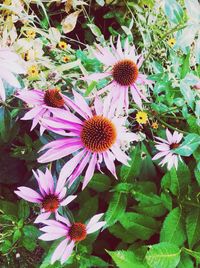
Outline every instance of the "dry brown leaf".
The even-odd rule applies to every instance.
[[[65,9],[66,13],[69,13],[70,9],[71,10],[73,2],[73,0],[67,0],[65,4]]]
[[[77,20],[79,13],[83,10],[79,10],[77,11],[76,11],[67,16],[65,19],[63,19],[61,23],[63,31],[65,34],[70,32],[75,28]]]

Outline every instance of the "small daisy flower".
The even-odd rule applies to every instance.
[[[140,124],[146,124],[148,120],[148,116],[146,112],[140,111],[138,113],[137,111],[136,117],[136,121]]]
[[[167,167],[169,171],[174,165],[177,170],[178,164],[178,160],[182,161],[181,157],[174,152],[174,149],[178,148],[180,145],[180,141],[182,140],[183,134],[179,133],[176,130],[172,135],[168,129],[166,129],[166,134],[167,140],[157,137],[155,138],[159,141],[156,142],[156,149],[160,151],[160,152],[155,155],[152,159],[152,160],[156,160],[162,158],[164,159],[158,164],[162,166],[164,166],[167,162]]]
[[[30,29],[28,29],[27,31],[26,29],[26,34],[27,38],[34,39],[36,36],[36,32],[34,30]]]
[[[63,50],[66,50],[67,46],[67,43],[63,41],[61,41],[58,43],[58,47]]]
[[[151,126],[152,126],[153,129],[158,129],[158,124],[156,120],[155,122],[153,122]]]
[[[50,241],[58,239],[64,237],[64,238],[57,247],[54,252],[51,259],[51,264],[60,259],[62,265],[71,255],[74,247],[76,243],[86,239],[87,235],[97,231],[98,230],[103,227],[107,223],[104,221],[99,221],[103,214],[104,213],[97,214],[91,218],[87,224],[79,222],[70,223],[68,219],[58,215],[58,221],[52,220],[46,220],[42,222],[47,225],[39,230],[46,232],[38,238],[45,241]]]
[[[136,141],[138,138],[136,134],[128,132],[125,126],[127,117],[120,117],[115,115],[116,106],[112,104],[112,100],[109,96],[104,99],[104,103],[97,97],[94,102],[94,109],[92,110],[81,95],[74,91],[74,102],[68,104],[77,112],[78,116],[66,111],[63,112],[62,110],[56,111],[55,118],[43,119],[43,125],[50,130],[65,130],[67,131],[65,135],[69,137],[50,142],[43,147],[41,151],[48,149],[43,155],[39,157],[38,162],[45,163],[60,159],[71,154],[76,153],[64,166],[61,171],[62,176],[69,177],[69,185],[71,185],[78,176],[82,173],[86,166],[88,164],[83,182],[83,189],[84,189],[93,176],[96,165],[100,171],[100,165],[103,161],[110,172],[116,177],[116,172],[114,163],[115,159],[128,166],[129,157],[121,150],[121,144],[125,141],[127,142]]]
[[[0,48],[0,97],[4,102],[6,98],[5,88],[4,87],[3,81],[5,80],[7,83],[16,88],[21,88],[21,86],[18,80],[14,74],[25,74],[26,72],[24,68],[22,66],[24,62],[22,60],[18,55],[7,48]]]
[[[62,61],[66,63],[70,61],[70,56],[66,55],[67,56],[63,56]]]
[[[28,70],[28,75],[30,78],[34,78],[38,77],[39,73],[38,67],[35,65],[33,65],[29,67]],[[28,56],[29,57],[27,53],[27,57],[26,59],[29,60],[29,59]]]
[[[83,80],[97,80],[105,78],[111,78],[111,82],[105,87],[99,91],[99,94],[108,91],[110,92],[112,96],[114,101],[117,101],[119,106],[125,107],[127,113],[128,110],[129,102],[128,92],[130,87],[130,89],[134,102],[142,109],[142,99],[148,101],[146,97],[142,91],[138,86],[139,84],[146,85],[144,84],[150,85],[153,83],[149,80],[147,80],[147,76],[141,73],[140,73],[139,69],[143,63],[143,59],[142,55],[136,55],[135,53],[136,51],[135,46],[130,46],[127,39],[125,42],[124,49],[122,49],[120,38],[118,38],[117,44],[117,48],[115,48],[111,39],[111,47],[101,47],[100,45],[96,45],[98,50],[93,51],[94,56],[101,62],[103,63],[106,68],[106,72],[91,74],[84,77]]]
[[[57,211],[60,206],[65,206],[67,205],[76,198],[76,195],[70,195],[66,198],[66,191],[67,191],[66,187],[64,187],[65,182],[61,176],[59,176],[59,177],[55,187],[54,182],[51,172],[50,172],[47,168],[45,173],[37,169],[37,173],[33,171],[33,173],[38,183],[39,187],[40,193],[39,193],[32,189],[24,186],[18,188],[15,192],[17,195],[27,201],[40,204],[41,206],[41,214],[35,219],[35,223],[38,223],[49,218],[49,216],[54,212],[57,218],[57,214],[58,215]]]
[[[176,41],[176,39],[172,38],[170,38],[167,42],[168,44],[171,48],[175,45]]]
[[[29,111],[25,115],[21,120],[33,120],[31,130],[35,128],[38,123],[40,123],[40,134],[42,135],[45,130],[44,126],[41,123],[41,118],[45,116],[46,117],[52,116],[51,115],[51,111],[56,108],[63,108],[68,110],[66,103],[68,99],[67,97],[62,94],[59,90],[60,89],[54,88],[56,89],[49,89],[45,91],[39,90],[33,89],[35,90],[28,90],[26,89],[19,92],[16,96],[18,98],[22,100],[27,103],[30,107],[34,107]]]

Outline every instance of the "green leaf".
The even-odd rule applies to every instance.
[[[200,261],[200,252],[195,251],[185,248],[183,248],[183,251],[193,257],[199,261]]]
[[[107,224],[107,226],[111,226],[112,225],[116,222],[117,222],[120,217],[122,216],[125,211],[127,202],[127,198],[125,194],[121,193],[114,193],[109,203],[109,206],[107,211],[106,212],[105,216],[105,220]]]
[[[88,86],[84,95],[86,97],[90,94],[95,87],[96,87],[97,83],[96,81],[92,81],[89,86]]]
[[[121,167],[120,176],[121,177],[123,181],[132,182],[133,182],[133,179],[139,176],[141,167],[141,151],[139,145],[137,145],[131,153],[130,156],[131,159],[129,163],[130,166],[129,167],[124,165]]]
[[[98,207],[98,198],[97,196],[91,197],[89,196],[87,201],[82,204],[81,205],[81,210],[80,208],[77,218],[78,216],[79,221],[84,222],[90,218],[92,214],[93,215],[96,214]]]
[[[37,246],[36,241],[37,240],[34,240],[31,238],[27,236],[25,237],[23,237],[22,240],[22,244],[27,250],[32,252],[36,247]]]
[[[18,239],[19,241],[19,237],[20,238],[22,234],[20,230],[18,229],[16,230],[15,231],[13,235],[13,243],[15,243]]]
[[[188,238],[189,247],[191,248],[199,241],[200,233],[200,212],[199,208],[194,208],[190,210],[186,218],[186,230]]]
[[[183,10],[179,4],[178,5],[177,1],[173,0],[165,0],[164,3],[165,3],[164,8],[165,13],[169,20],[169,21],[174,23],[177,24],[181,22],[183,15]]]
[[[186,239],[183,217],[182,212],[180,208],[175,208],[168,214],[164,221],[163,226],[160,233],[160,242],[172,242],[178,246],[182,245]]]
[[[108,267],[108,263],[107,263],[100,258],[95,256],[91,256],[92,255],[88,256],[80,256],[80,261],[79,259],[78,264],[83,265],[80,267],[85,267],[83,268],[90,267]]]
[[[194,265],[191,259],[188,255],[182,255],[178,266],[177,268],[194,268]]]
[[[100,37],[102,34],[100,28],[98,27],[94,24],[87,24],[87,25],[95,36],[98,37]]]
[[[199,147],[200,143],[200,135],[193,133],[186,135],[184,142],[179,146],[179,147],[174,150],[175,152],[176,153],[183,156],[189,156]]]
[[[0,212],[1,210],[4,214],[8,215],[12,215],[17,216],[17,205],[11,202],[3,200],[0,200]]]
[[[188,72],[189,72],[190,68],[190,52],[185,56],[184,54],[184,59],[181,67],[180,76],[181,79],[184,79]]]
[[[12,246],[12,244],[9,240],[5,240],[3,243],[3,244],[0,245],[0,249],[3,254],[8,252]]]
[[[30,209],[28,203],[29,202],[27,202],[22,199],[19,201],[18,210],[18,216],[21,220],[22,217],[22,219],[26,219],[28,218],[30,213]]]
[[[191,178],[190,172],[187,166],[183,163],[179,161],[178,170],[177,170],[174,168],[173,168],[164,175],[161,182],[161,187],[166,190],[170,190],[174,195],[179,196],[183,196],[187,193],[188,189],[188,186],[190,182],[190,176]]]
[[[131,244],[132,243],[138,239],[137,234],[133,233],[134,232],[127,230],[129,229],[125,229],[120,223],[115,223],[115,224],[109,227],[108,229],[111,234],[116,237],[123,241],[123,242]]]
[[[107,253],[111,256],[115,263],[116,263],[117,267],[122,268],[129,268],[133,267],[142,268],[147,268],[148,266],[137,258],[135,254],[131,251],[117,250],[119,251],[110,251],[106,250]]]
[[[93,179],[89,182],[88,187],[98,192],[102,192],[107,191],[110,187],[111,184],[110,179],[109,177],[105,175],[100,173],[96,173],[92,178]]]
[[[136,238],[143,240],[148,240],[152,235],[158,231],[159,226],[159,222],[158,222],[154,219],[151,217],[137,213],[131,212],[126,212],[128,213],[124,213],[120,220],[121,225],[130,232],[132,232]]]
[[[150,246],[150,250],[147,252],[146,257],[145,257],[149,266],[153,268],[175,268],[178,264],[180,260],[180,249],[175,245],[171,243],[165,242],[161,242],[163,243],[156,244],[152,246]]]

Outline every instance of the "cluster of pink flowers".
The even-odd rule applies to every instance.
[[[73,91],[73,100],[64,95],[56,88],[43,91],[38,89],[30,90],[22,90],[18,92],[17,97],[25,102],[31,109],[24,116],[21,120],[32,120],[32,126],[31,130],[35,128],[38,123],[40,127],[41,136],[45,130],[58,134],[62,137],[48,143],[41,148],[40,152],[46,151],[38,157],[38,163],[48,163],[66,157],[71,157],[62,168],[57,183],[50,172],[47,168],[44,174],[40,169],[33,173],[38,183],[40,193],[37,192],[27,187],[19,187],[15,193],[19,196],[28,201],[35,203],[39,203],[41,208],[41,214],[36,218],[35,223],[41,222],[46,225],[39,230],[45,232],[39,238],[43,240],[53,240],[64,237],[53,254],[52,259],[52,263],[58,260],[65,262],[71,254],[74,246],[76,242],[85,239],[87,235],[98,230],[107,223],[104,221],[99,221],[103,214],[95,215],[86,225],[79,222],[72,223],[66,218],[62,217],[59,213],[59,207],[67,205],[75,199],[76,195],[67,195],[67,191],[80,175],[84,174],[82,189],[84,189],[91,180],[96,169],[102,172],[101,168],[104,164],[114,177],[117,178],[115,163],[115,159],[123,164],[128,166],[129,156],[125,153],[130,143],[139,141],[139,136],[135,133],[130,132],[127,127],[128,110],[130,105],[129,94],[130,89],[133,103],[142,109],[142,100],[148,102],[147,95],[140,86],[142,84],[151,87],[152,83],[147,79],[146,75],[139,72],[144,58],[140,55],[136,55],[136,51],[134,46],[130,46],[127,39],[123,49],[119,38],[116,49],[111,40],[111,45],[104,48],[96,44],[97,49],[93,51],[94,56],[105,66],[106,72],[91,74],[81,79],[86,81],[93,80],[98,80],[104,78],[108,78],[108,85],[98,91],[89,105],[80,93]],[[180,157],[175,153],[174,149],[178,147],[182,138],[182,134],[178,134],[176,130],[173,135],[166,129],[167,140],[157,137],[156,148],[160,152],[155,155],[153,159],[163,158],[161,165],[167,164],[168,169],[171,169],[173,165],[177,168]],[[55,220],[49,218],[53,213],[55,216]],[[100,97],[103,93],[107,93],[104,98]]]

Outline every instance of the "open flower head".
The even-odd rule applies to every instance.
[[[70,195],[66,198],[66,191],[67,191],[66,187],[64,187],[65,182],[61,176],[60,175],[57,182],[55,186],[54,184],[54,180],[51,173],[47,168],[45,173],[39,170],[37,170],[37,172],[32,171],[38,183],[39,189],[40,192],[36,192],[36,191],[30,188],[22,186],[23,187],[18,187],[18,188],[15,192],[16,194],[27,201],[40,204],[41,208],[41,214],[35,219],[35,223],[41,222],[42,221],[48,219],[51,214],[51,213],[55,213],[57,218],[57,214],[58,215],[57,211],[60,206],[65,206],[69,204],[70,202],[76,198],[76,195]]]
[[[15,75],[16,74],[25,74],[26,72],[25,68],[23,66],[23,61],[18,55],[7,48],[0,48],[0,97],[4,102],[6,98],[6,94],[3,81],[4,82],[5,81],[12,86],[19,89],[21,86],[18,80]]]
[[[63,41],[61,41],[58,43],[58,47],[63,50],[66,50],[67,48],[67,43]]]
[[[178,161],[181,160],[182,162],[180,155],[177,155],[174,151],[174,149],[178,148],[180,145],[180,141],[182,140],[183,134],[179,133],[176,130],[172,135],[168,129],[166,129],[166,134],[167,140],[161,139],[163,138],[156,137],[157,140],[155,148],[159,151],[152,159],[155,160],[162,158],[163,158],[161,162],[159,163],[161,166],[167,165],[168,170],[169,170],[174,166],[177,170],[178,165]]]
[[[151,81],[148,80],[146,75],[142,74],[139,70],[143,62],[143,58],[142,55],[136,55],[136,50],[134,46],[130,46],[127,39],[124,45],[124,50],[121,45],[120,38],[118,38],[116,49],[111,41],[111,46],[106,47],[102,47],[96,44],[97,50],[93,51],[94,56],[101,62],[103,63],[106,68],[106,71],[102,73],[95,73],[84,77],[83,80],[97,80],[105,78],[109,78],[112,80],[109,84],[99,91],[99,94],[109,91],[112,96],[114,101],[117,101],[119,105],[128,110],[129,102],[129,98],[128,94],[130,89],[134,102],[142,109],[142,99],[148,101],[145,95],[139,87],[140,84],[146,84],[151,85]]]
[[[176,39],[172,38],[170,38],[167,42],[170,47],[172,48],[176,43]]]
[[[38,238],[45,241],[50,241],[58,239],[63,237],[64,238],[57,247],[54,252],[51,259],[51,264],[60,259],[62,265],[69,257],[72,253],[74,247],[76,243],[81,241],[85,239],[88,234],[95,232],[104,226],[107,223],[104,221],[99,221],[103,214],[104,213],[97,214],[91,218],[87,224],[79,222],[70,223],[68,219],[58,215],[57,219],[60,221],[50,220],[46,220],[42,222],[47,226],[41,228],[40,231],[46,232]]]
[[[64,176],[69,177],[69,185],[71,185],[78,176],[82,173],[86,166],[88,164],[83,182],[83,189],[88,184],[94,173],[95,167],[96,167],[100,170],[101,163],[104,162],[109,171],[116,177],[116,172],[114,163],[115,159],[128,166],[129,157],[121,150],[121,144],[125,141],[129,143],[138,139],[137,135],[128,131],[125,125],[127,117],[115,116],[116,106],[112,104],[112,98],[109,96],[104,99],[104,104],[97,96],[94,102],[94,106],[93,111],[88,105],[82,96],[76,92],[74,92],[74,102],[68,103],[77,113],[78,116],[66,111],[55,111],[55,117],[47,119],[43,118],[43,124],[46,124],[46,128],[53,131],[57,128],[57,131],[66,130],[66,138],[59,139],[46,144],[40,151],[47,150],[38,160],[41,163],[45,163],[60,159],[71,154],[75,154],[64,166],[60,172]]]
[[[41,123],[41,118],[44,117],[49,117],[52,113],[50,112],[56,108],[65,109],[69,110],[68,109],[67,105],[66,105],[68,98],[61,93],[59,89],[55,88],[53,89],[49,89],[45,91],[39,90],[33,89],[35,90],[29,90],[25,89],[19,92],[16,96],[17,97],[25,102],[31,107],[33,107],[31,110],[26,113],[24,117],[21,118],[21,120],[32,120],[32,124],[31,131],[35,128],[38,123],[40,123],[40,134],[42,135],[45,129],[43,125]]]
[[[136,115],[136,121],[140,124],[146,124],[148,120],[148,116],[146,112],[140,111],[138,111]]]

